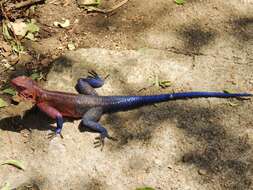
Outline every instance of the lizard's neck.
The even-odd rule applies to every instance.
[[[35,98],[36,102],[40,102],[43,98],[44,90],[38,86],[33,87],[35,88],[36,100]]]
[[[62,100],[68,101],[73,99],[74,100],[78,94],[69,93],[56,91],[47,90],[40,88],[38,88],[37,93],[38,93],[37,96],[37,100],[35,101],[40,102],[49,102],[53,101]]]

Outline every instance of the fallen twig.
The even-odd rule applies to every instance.
[[[25,0],[27,1],[23,1],[18,3],[13,6],[14,9],[18,9],[28,6],[38,3],[45,1],[46,0]]]
[[[3,15],[7,22],[10,23],[10,21],[6,13],[5,12],[2,4],[0,4],[2,13],[3,13]],[[10,25],[10,28],[13,34],[14,38],[16,42],[20,42],[19,41],[17,37],[13,31],[15,30],[13,29],[12,25]]]
[[[130,0],[124,0],[119,3],[113,6],[112,8],[108,9],[102,9],[94,7],[90,7],[88,11],[89,12],[99,12],[105,14],[111,13],[112,12],[119,8],[128,2]]]

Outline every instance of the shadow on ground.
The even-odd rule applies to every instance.
[[[126,119],[133,121],[137,121],[144,113],[145,116],[145,120],[151,120],[148,118],[152,118],[152,121],[146,121],[144,125],[125,126],[123,121],[116,114],[108,116],[107,121],[109,122],[110,128],[120,141],[118,145],[111,150],[116,151],[129,143],[131,141],[139,141],[149,145],[156,130],[158,130],[159,123],[168,120],[178,121],[176,126],[181,129],[186,139],[188,139],[191,144],[196,145],[196,149],[188,152],[185,152],[181,159],[181,164],[194,165],[199,169],[200,174],[203,170],[202,179],[207,183],[213,180],[218,181],[224,189],[232,189],[236,190],[243,189],[250,189],[252,182],[253,172],[252,147],[247,136],[242,136],[228,132],[223,126],[219,124],[217,117],[222,112],[226,113],[228,111],[220,109],[217,113],[217,109],[203,108],[199,108],[188,106],[179,106],[175,103],[166,107],[166,103],[157,107],[151,106],[144,110],[146,113],[140,111],[136,113],[131,117]]]
[[[232,18],[230,22],[229,22],[233,30],[232,33],[239,41],[241,43],[246,43],[252,41],[253,37],[252,31],[253,21],[253,17],[247,17],[244,16],[240,17],[236,17]]]

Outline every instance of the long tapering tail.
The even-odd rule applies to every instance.
[[[106,110],[111,111],[126,110],[133,109],[137,107],[143,106],[155,103],[163,102],[173,100],[183,99],[194,98],[207,98],[211,97],[222,98],[231,98],[248,97],[253,96],[253,94],[245,93],[234,93],[214,92],[183,92],[181,93],[161,94],[160,95],[140,96],[112,96],[104,97],[105,105],[108,109]]]

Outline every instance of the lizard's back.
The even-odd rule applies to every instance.
[[[44,102],[52,107],[56,109],[64,116],[76,118],[81,118],[85,112],[91,108],[95,107],[99,107],[106,108],[112,103],[112,98],[108,97],[100,96],[87,95],[70,93],[54,91],[43,90],[43,92],[39,102]]]

